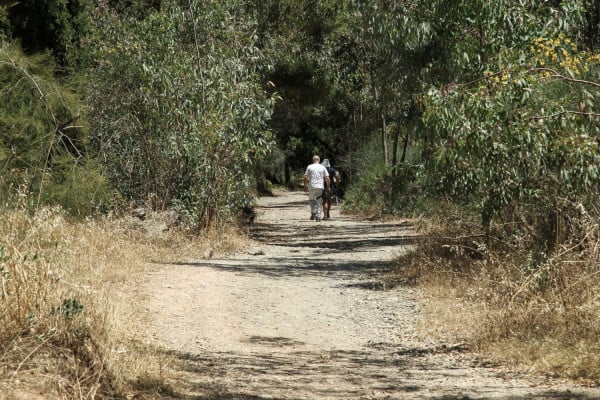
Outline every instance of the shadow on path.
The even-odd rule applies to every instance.
[[[175,400],[210,400],[323,399],[341,400],[352,399],[418,399],[441,400],[489,399],[514,400],[573,399],[588,400],[599,398],[566,390],[546,390],[529,386],[518,377],[505,374],[495,366],[487,365],[468,354],[468,349],[459,345],[430,347],[419,341],[414,344],[400,344],[397,336],[377,336],[394,343],[379,342],[364,344],[353,350],[339,350],[339,342],[333,341],[338,349],[314,349],[303,336],[294,337],[295,331],[264,330],[259,333],[249,331],[227,352],[209,348],[191,353],[165,349],[162,358],[169,360],[168,369],[173,372],[171,384],[163,397]],[[327,223],[316,223],[306,220],[306,201],[294,201],[281,204],[271,197],[268,204],[257,211],[264,213],[267,209],[287,210],[292,220],[256,223],[251,228],[252,237],[266,247],[264,251],[219,260],[213,259],[174,264],[180,266],[209,268],[243,275],[291,278],[323,277],[333,281],[326,284],[339,292],[347,288],[371,290],[386,290],[380,277],[394,268],[393,251],[409,248],[416,239],[411,233],[411,224],[407,222],[391,223],[377,223],[342,217]],[[394,320],[376,319],[378,304],[361,315],[361,327],[371,324],[393,324],[399,333],[404,327]],[[404,303],[393,303],[400,308]],[[223,318],[217,313],[213,318]],[[344,307],[348,305],[344,296]]]
[[[317,223],[305,219],[301,222],[296,221],[262,222],[253,224],[250,229],[250,233],[254,240],[267,247],[265,252],[260,251],[256,255],[243,254],[223,259],[210,259],[187,262],[169,263],[173,265],[207,267],[242,274],[267,275],[274,277],[297,277],[322,276],[342,280],[372,280],[394,269],[393,249],[399,253],[409,248],[418,239],[411,233],[412,225],[405,221],[394,223],[377,223],[345,217],[337,220],[335,224]],[[305,201],[295,201],[290,203],[270,205],[260,208],[291,208],[297,210],[296,214],[304,215]],[[373,285],[366,284],[365,288],[373,288]],[[272,251],[271,246],[277,249]]]
[[[252,275],[265,275],[275,277],[296,277],[321,276],[346,281],[350,279],[363,279],[374,278],[383,273],[391,271],[395,266],[394,261],[379,261],[375,263],[371,261],[349,261],[341,262],[333,260],[308,258],[291,260],[285,257],[277,257],[275,258],[265,258],[261,260],[251,259],[232,262],[232,260],[212,260],[176,263],[170,265],[206,267],[227,271]]]
[[[505,381],[511,378],[489,374],[490,367],[472,364],[439,366],[445,363],[441,359],[449,353],[462,351],[454,349],[431,349],[395,348],[378,344],[375,348],[362,351],[322,351],[318,353],[308,351],[278,352],[261,352],[256,354],[224,353],[191,354],[182,352],[168,351],[164,355],[172,360],[173,366],[184,373],[179,376],[176,387],[182,387],[187,394],[171,393],[171,399],[205,400],[248,399],[421,399],[439,400],[462,399],[540,400],[545,399],[570,399],[591,400],[595,398],[567,390],[538,392],[523,386],[509,386]],[[285,338],[251,338],[267,346],[283,347],[296,345]],[[456,385],[452,382],[467,382],[473,379],[480,381],[476,395]],[[474,378],[474,372],[485,377]]]

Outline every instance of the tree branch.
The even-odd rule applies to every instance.
[[[562,74],[551,68],[531,68],[531,72],[550,72],[552,77],[561,79],[569,82],[582,84],[592,86],[600,89],[600,83],[596,83],[591,81],[576,79],[568,77]]]
[[[578,115],[595,117],[600,118],[600,113],[586,112],[582,112],[569,110],[565,110],[565,111],[558,112],[554,114],[538,116],[534,116],[529,119],[532,120],[537,120],[548,119],[557,117],[568,114],[573,114]]]

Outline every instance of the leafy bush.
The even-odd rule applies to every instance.
[[[382,164],[374,164],[367,169],[361,174],[356,177],[348,190],[346,190],[344,198],[344,210],[348,211],[369,212],[383,212],[386,208],[386,199],[390,196],[391,190],[387,182],[389,175],[389,167]]]
[[[388,211],[389,200],[392,190],[390,185],[391,167],[382,163],[380,152],[381,145],[377,138],[372,138],[365,143],[360,153],[352,154],[352,158],[342,160],[340,169],[350,169],[354,172],[350,182],[346,182],[344,197],[344,210],[352,212],[370,212],[368,213]]]
[[[498,55],[496,68],[491,67],[479,80],[452,90],[431,90],[426,98],[427,107],[424,118],[427,126],[436,136],[435,156],[428,165],[431,185],[459,201],[477,204],[484,226],[489,226],[496,217],[509,224],[529,220],[526,225],[537,228],[532,233],[537,243],[535,247],[545,247],[549,252],[556,241],[555,220],[566,215],[560,207],[561,198],[589,205],[596,201],[588,194],[600,184],[600,152],[597,137],[600,133],[600,111],[594,99],[600,95],[600,85],[589,79],[597,76],[598,66],[588,54],[578,51],[574,43],[560,33],[554,38],[535,38],[525,50],[505,50]]]
[[[228,217],[227,211],[243,204],[245,195],[254,172],[254,164],[267,154],[272,138],[265,126],[271,112],[272,102],[258,83],[259,72],[265,67],[265,61],[256,46],[256,36],[252,34],[253,24],[237,14],[242,7],[241,0],[227,1],[192,1],[186,10],[175,6],[141,20],[130,18],[120,19],[103,8],[98,10],[96,36],[88,38],[95,63],[91,66],[90,73],[94,83],[89,98],[93,105],[94,142],[104,164],[123,195],[136,201],[144,201],[149,195],[155,197],[158,208],[176,206],[189,215],[200,226],[223,223]]]
[[[417,162],[418,156],[415,150],[411,151],[405,162],[394,165],[382,163],[380,155],[380,140],[373,139],[361,149],[365,152],[352,158],[352,168],[355,174],[345,191],[344,198],[344,209],[348,211],[369,212],[379,212],[394,215],[410,215],[423,212],[424,202],[426,195],[423,190],[422,177],[420,173],[422,169]]]

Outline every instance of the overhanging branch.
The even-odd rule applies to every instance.
[[[557,78],[565,81],[592,86],[600,89],[600,83],[584,80],[572,78],[566,76],[551,68],[541,67],[543,68],[532,68],[531,71],[534,72],[548,72],[551,74],[550,77]]]
[[[563,111],[548,115],[534,116],[529,119],[532,120],[538,120],[549,119],[559,117],[563,115],[569,115],[567,114],[575,115],[588,116],[593,117],[600,118],[600,113],[586,112],[575,111],[569,110],[565,110]]]

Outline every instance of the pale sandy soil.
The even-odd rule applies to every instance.
[[[183,399],[504,399],[600,399],[600,390],[578,387],[571,383],[520,375],[481,360],[458,343],[435,340],[420,329],[422,297],[416,289],[401,286],[390,288],[380,283],[381,275],[392,268],[394,256],[410,250],[413,235],[409,222],[374,222],[343,216],[334,208],[331,221],[315,222],[308,220],[307,196],[301,192],[282,193],[258,199],[257,217],[251,231],[257,243],[251,249],[224,259],[198,259],[175,265],[161,265],[148,275],[144,288],[148,301],[145,305],[149,333],[145,340],[162,348],[173,391],[168,398]]]

